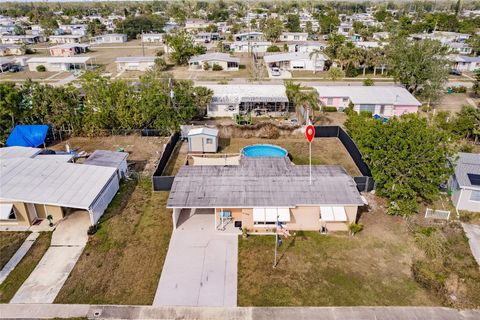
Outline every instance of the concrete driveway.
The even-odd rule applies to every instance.
[[[187,219],[181,216],[182,222],[172,235],[166,259],[153,304],[155,306],[172,306],[176,305],[191,306],[210,306],[229,307],[236,306],[237,296],[237,275],[238,241],[237,235],[217,233],[214,229],[214,222],[213,211],[209,214],[196,214]]]
[[[59,223],[52,235],[51,245],[42,258],[39,263],[9,303],[52,303],[58,294],[81,254],[85,246],[88,239],[87,231],[90,224],[89,216],[87,212],[83,211],[78,211],[69,215]]]
[[[471,224],[462,223],[462,226],[466,234],[469,239],[469,244],[473,255],[479,265],[480,265],[480,226]]]

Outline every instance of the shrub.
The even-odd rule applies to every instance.
[[[447,240],[445,236],[441,231],[437,231],[434,227],[428,227],[426,228],[422,228],[417,232],[415,234],[415,240],[419,247],[424,250],[425,254],[430,258],[435,259],[442,259],[446,252],[446,242]]]
[[[37,51],[35,50],[30,48],[26,48],[25,50],[25,54],[33,54]]]
[[[327,112],[336,112],[338,111],[336,107],[332,106],[322,106],[322,111]]]
[[[212,66],[212,70],[215,71],[222,71],[223,69],[224,68],[220,65],[216,64]]]
[[[374,86],[374,82],[373,79],[369,78],[367,78],[363,80],[363,85],[366,86]]]
[[[46,67],[43,65],[39,65],[36,67],[36,71],[39,72],[44,72],[46,71]]]
[[[368,111],[360,111],[360,113],[359,113],[361,117],[372,118],[373,115],[372,112]]]
[[[279,52],[281,51],[279,47],[275,45],[273,45],[267,48],[267,52]]]
[[[341,69],[337,67],[331,67],[328,72],[329,78],[334,81],[337,80],[341,79],[345,77],[345,72]]]
[[[98,228],[97,225],[91,225],[88,230],[87,233],[89,235],[93,235],[97,232]]]
[[[357,69],[352,65],[348,65],[346,69],[345,68],[345,73],[346,77],[350,77],[351,78],[356,77],[358,74]]]
[[[467,91],[467,87],[463,86],[454,86],[456,87],[452,87],[453,92],[458,93],[466,93]]]
[[[435,292],[440,296],[446,293],[445,282],[447,277],[444,269],[440,262],[433,262],[429,260],[416,260],[412,265],[412,271],[414,279],[425,288],[431,289]]]
[[[357,223],[352,223],[348,226],[349,230],[349,231],[352,236],[363,230],[363,224]]]
[[[156,58],[154,62],[155,64],[155,68],[160,71],[165,71],[168,67],[166,62],[165,59],[161,58]]]
[[[203,65],[203,70],[207,71],[208,69],[209,71],[209,64],[206,62],[204,62]]]

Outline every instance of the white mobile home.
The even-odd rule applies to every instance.
[[[280,41],[288,42],[289,41],[307,41],[308,35],[308,33],[298,32],[283,32],[281,36],[280,37]]]
[[[97,36],[92,39],[94,43],[98,44],[109,43],[107,44],[118,43],[123,43],[127,42],[127,35],[125,34],[103,34],[105,35]]]
[[[141,35],[141,41],[144,43],[163,43],[164,38],[164,34],[162,33],[146,33]]]
[[[232,43],[230,47],[232,52],[247,53],[253,52],[256,53],[263,53],[267,52],[268,46],[269,48],[272,44],[272,43],[268,41],[236,41]]]
[[[39,65],[43,65],[47,71],[72,71],[82,69],[86,69],[89,61],[91,60],[91,57],[35,57],[27,60],[27,64],[30,71],[35,71]]]
[[[204,71],[204,65],[207,64],[211,69],[215,65],[221,66],[223,71],[238,71],[239,69],[240,58],[230,56],[229,54],[221,53],[209,53],[205,54],[192,57],[189,61],[189,70],[195,70]]]
[[[115,62],[117,66],[117,72],[128,71],[146,71],[154,67],[156,56],[135,56],[133,57],[120,57],[116,58]]]
[[[454,205],[457,210],[462,210],[472,212],[480,212],[480,154],[468,153],[459,153],[458,158],[455,162],[454,174],[449,181],[449,187],[452,192],[452,200]]]
[[[322,51],[326,48],[326,44],[318,41],[304,41],[302,42],[296,42],[287,44],[289,53],[290,52],[309,53],[314,51],[317,50]]]
[[[49,36],[49,42],[53,44],[72,44],[81,43],[87,41],[87,37],[83,35],[56,35],[54,36]]]
[[[320,54],[315,58],[313,55],[311,58],[309,53],[289,52],[288,53],[270,54],[265,55],[263,58],[268,68],[278,67],[283,70],[299,70],[322,71],[326,62],[325,61],[329,58],[324,54]]]

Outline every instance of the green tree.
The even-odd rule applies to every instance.
[[[106,26],[105,25],[101,23],[99,19],[94,19],[90,21],[89,20],[87,27],[87,33],[91,36],[95,36],[103,34],[106,30]]]
[[[478,35],[472,35],[467,41],[468,44],[472,47],[473,55],[477,56],[480,52],[480,36]]]
[[[165,40],[166,44],[173,50],[169,54],[169,59],[177,65],[186,65],[191,57],[195,55],[204,53],[202,47],[196,46],[190,34],[184,31],[180,31],[179,33],[167,35]]]
[[[309,58],[312,59],[313,59],[314,67],[313,74],[315,74],[317,70],[317,61],[319,57],[323,56],[323,51],[318,49],[314,49],[313,51],[309,53]]]
[[[417,94],[421,94],[430,101],[436,100],[442,93],[444,83],[448,80],[449,61],[446,57],[447,52],[447,48],[437,41],[428,40],[416,41],[410,41],[404,38],[397,38],[392,40],[387,50],[387,56],[389,69],[395,80],[400,82],[403,85],[412,93]]]
[[[328,75],[331,80],[334,81],[343,79],[345,77],[345,73],[341,68],[335,67],[331,67],[328,72]]]
[[[263,31],[264,34],[266,39],[273,42],[277,42],[282,33],[283,29],[283,23],[280,19],[276,18],[270,18],[265,21],[265,23]]]
[[[410,115],[399,118],[392,118],[386,123],[367,117],[360,116],[355,113],[350,113],[346,125],[349,134],[360,149],[363,159],[369,166],[376,183],[376,189],[379,195],[387,197],[390,201],[387,212],[391,214],[408,215],[414,214],[417,209],[417,203],[422,200],[433,201],[439,193],[439,185],[447,180],[452,172],[449,162],[454,153],[451,149],[448,134],[429,124],[427,119],[414,115]]]
[[[300,19],[298,15],[299,14],[289,14],[287,17],[287,21],[286,26],[287,30],[291,32],[299,32],[301,31],[300,24]]]
[[[0,85],[0,144],[4,142],[8,135],[16,124],[22,122],[26,109],[22,107],[23,94],[19,88],[17,88],[13,82],[2,82]]]
[[[116,32],[127,34],[129,39],[135,39],[139,35],[143,33],[154,32],[162,32],[165,22],[164,18],[157,15],[143,15],[139,16],[128,16],[125,20],[118,22],[116,28]]]
[[[320,15],[319,18],[319,26],[320,30],[319,30],[321,34],[326,34],[333,33],[340,24],[340,21],[336,12],[334,11],[330,11],[326,14]]]

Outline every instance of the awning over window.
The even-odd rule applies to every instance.
[[[278,216],[278,221],[285,222],[289,222],[290,220],[290,209],[288,208],[253,208],[253,220],[257,222],[258,221],[276,222],[277,220],[277,214]]]
[[[322,220],[327,221],[347,221],[347,218],[344,207],[320,207],[321,217]]]
[[[13,204],[11,203],[1,203],[0,206],[0,220],[9,220],[10,214],[13,208]]]

